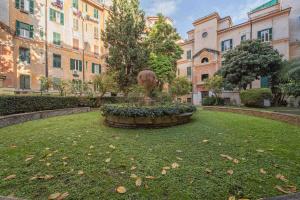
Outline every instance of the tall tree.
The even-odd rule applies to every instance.
[[[224,59],[224,65],[221,69],[221,74],[223,75],[224,81],[229,83],[241,89],[242,88],[246,89],[249,84],[261,77],[268,77],[271,84],[272,90],[276,86],[278,78],[278,74],[282,63],[282,58],[277,50],[274,50],[272,46],[268,43],[264,43],[256,40],[242,42],[242,43],[233,49],[228,51],[223,55]]]
[[[149,64],[151,68],[156,74],[161,84],[166,83],[171,83],[175,77],[176,73],[176,61],[181,58],[183,52],[181,48],[177,43],[180,38],[179,34],[177,33],[175,28],[165,20],[167,19],[161,14],[158,14],[158,20],[150,30],[147,36],[146,43],[151,53],[150,55]]]
[[[143,34],[145,29],[145,25],[144,12],[140,9],[139,5],[139,0],[132,0],[128,1],[120,0],[113,0],[113,4],[107,21],[105,30],[102,33],[102,37],[105,46],[109,51],[107,59],[108,69],[117,72],[117,82],[120,89],[122,91],[126,94],[128,93],[128,88],[137,82],[137,75],[142,69],[146,68],[148,56],[148,52],[143,41]]]

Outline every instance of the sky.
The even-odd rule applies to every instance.
[[[183,38],[187,38],[186,32],[193,29],[192,22],[199,18],[207,15],[213,12],[218,12],[221,17],[231,16],[234,24],[238,24],[247,20],[247,13],[254,8],[268,1],[269,0],[140,0],[142,9],[145,11],[147,16],[151,16],[155,15],[160,12],[169,17],[173,19],[175,27],[181,36]]]

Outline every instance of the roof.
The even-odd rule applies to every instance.
[[[253,12],[257,12],[257,11],[265,9],[273,6],[279,3],[279,0],[272,0],[268,2],[250,11]]]
[[[207,52],[219,54],[219,51],[212,49],[207,48],[203,48],[203,49],[197,52],[193,57],[194,58],[200,55],[202,52],[207,51]]]

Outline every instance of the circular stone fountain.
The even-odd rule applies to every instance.
[[[110,104],[102,106],[101,110],[102,114],[105,118],[105,124],[112,127],[125,128],[156,128],[167,127],[187,123],[190,121],[193,114],[196,110],[195,106],[186,104],[166,104],[163,102],[155,102],[151,97],[151,93],[156,87],[158,82],[156,76],[154,72],[149,70],[144,70],[139,73],[137,77],[138,83],[140,86],[144,87],[145,91],[144,98],[144,105],[124,104]]]

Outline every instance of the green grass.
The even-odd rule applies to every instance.
[[[270,120],[234,114],[205,111],[198,111],[190,124],[165,129],[149,130],[125,130],[105,127],[102,123],[103,119],[98,112],[59,117],[36,121],[0,129],[0,195],[5,196],[13,194],[14,196],[29,199],[46,199],[51,194],[57,192],[69,192],[69,199],[203,199],[210,200],[227,199],[231,195],[254,199],[282,194],[273,188],[277,185],[283,186],[294,185],[300,188],[300,131],[298,127]],[[179,168],[169,170],[165,176],[161,174],[162,167],[169,166],[175,162],[179,164]],[[28,180],[34,175],[54,175],[51,180]],[[136,187],[134,179],[129,177],[133,173],[142,178],[142,187]],[[225,154],[240,160],[239,164],[224,160],[219,154]],[[124,185],[128,191],[124,194],[115,193],[116,186]],[[275,178],[276,174],[282,174],[288,179],[287,183]],[[12,174],[16,174],[16,178],[9,180],[2,179]],[[230,168],[234,171],[233,176],[226,173]],[[24,160],[31,155],[35,155],[33,159],[29,161]],[[268,173],[263,175],[259,171],[261,167]],[[206,168],[212,169],[211,175],[205,172]],[[83,170],[85,175],[78,175],[78,170]],[[153,176],[157,179],[145,179],[145,176]],[[264,153],[258,153],[256,149],[263,149]],[[104,162],[108,158],[112,158],[109,163]],[[131,170],[131,166],[136,166],[136,170]],[[115,149],[110,148],[109,145],[115,145]],[[210,140],[204,144],[202,140]],[[45,163],[52,163],[48,167]],[[178,161],[177,156],[183,159]],[[61,160],[67,156],[67,160]],[[54,155],[47,157],[50,153]],[[91,144],[94,148],[90,149]]]

